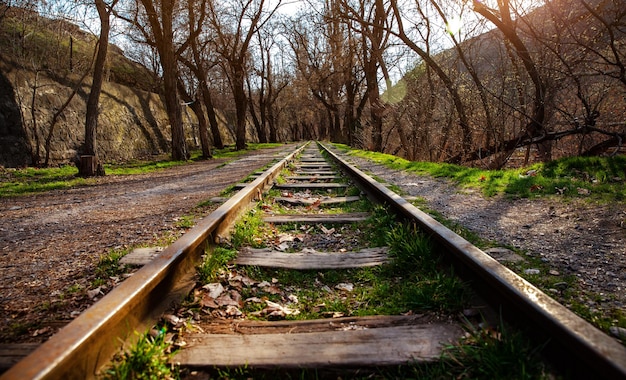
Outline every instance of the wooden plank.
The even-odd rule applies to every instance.
[[[154,259],[158,255],[163,251],[164,247],[145,247],[143,248],[137,248],[132,251],[120,259],[119,263],[125,265],[132,265],[141,266],[145,265]]]
[[[19,361],[28,355],[41,345],[40,343],[4,343],[0,345],[0,373],[3,373],[14,365]]]
[[[191,334],[185,335],[186,346],[176,354],[172,361],[188,366],[237,366],[295,368],[318,368],[364,366],[370,367],[407,364],[415,362],[424,362],[438,360],[444,346],[456,342],[463,334],[462,329],[455,325],[438,323],[403,326],[305,333],[236,335],[228,334]]]
[[[266,267],[284,268],[301,270],[316,269],[341,269],[363,267],[376,266],[384,264],[389,261],[388,254],[388,247],[375,247],[353,252],[319,252],[314,250],[310,250],[299,252],[288,253],[275,250],[269,248],[265,249],[260,249],[244,248],[238,254],[235,263],[239,265],[250,265]]]
[[[401,326],[436,323],[439,319],[431,314],[411,314],[409,315],[384,315],[339,317],[330,319],[294,320],[265,321],[253,320],[238,320],[215,318],[200,321],[198,325],[203,332],[210,334],[258,334],[281,333],[304,333],[352,329],[353,330],[359,329]]]
[[[339,179],[343,178],[341,176],[331,175],[303,175],[299,176],[291,176],[283,177],[287,180],[305,180],[309,181],[326,180],[332,180]]]
[[[345,197],[340,197],[318,198],[314,197],[310,198],[283,197],[278,197],[274,198],[275,201],[297,205],[313,205],[319,201],[321,205],[322,204],[334,204],[350,202],[354,202],[360,200],[360,196],[347,196]]]
[[[303,176],[322,175],[333,176],[337,174],[336,172],[330,171],[297,171],[293,173],[296,175]]]
[[[365,212],[358,212],[354,213],[328,214],[285,214],[268,216],[264,216],[263,219],[265,222],[278,224],[287,223],[347,223],[360,222],[365,220],[372,214]]]
[[[310,158],[306,159],[302,159],[299,161],[303,164],[307,164],[311,165],[315,164],[322,165],[328,165],[327,161],[323,159],[315,158]]]
[[[319,183],[313,182],[315,183],[291,183],[275,184],[273,188],[280,189],[288,189],[295,188],[300,189],[305,188],[318,189],[333,188],[331,189],[340,188],[345,188],[349,186],[348,184],[340,183]]]
[[[320,162],[322,163],[307,163],[297,164],[296,167],[303,168],[309,168],[313,169],[318,168],[324,168],[331,169],[332,167],[331,165],[325,162]]]

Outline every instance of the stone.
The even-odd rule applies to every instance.
[[[624,328],[617,326],[611,326],[609,330],[610,334],[620,339],[626,339],[626,328]]]
[[[524,258],[511,250],[506,248],[500,247],[490,248],[483,251],[488,254],[495,259],[500,262],[506,262],[515,263],[519,262],[524,261]]]

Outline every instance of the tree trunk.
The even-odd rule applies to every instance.
[[[237,116],[235,133],[236,139],[236,150],[242,150],[246,148],[246,129],[247,99],[244,88],[244,74],[243,63],[235,63],[233,69],[233,93],[236,111],[236,118]]]
[[[174,43],[174,36],[173,23],[175,0],[162,0],[160,3],[160,13],[154,7],[155,3],[151,0],[140,0],[146,11],[148,18],[155,40],[155,44],[160,57],[161,66],[163,71],[164,97],[166,109],[171,129],[172,160],[187,160],[189,156],[186,144],[181,108],[177,91],[178,71],[177,65],[178,59]]]
[[[202,153],[202,159],[209,159],[213,157],[210,150],[210,144],[207,127],[207,122],[203,111],[202,104],[198,99],[193,99],[186,91],[182,83],[179,80],[178,85],[181,96],[185,102],[189,104],[189,106],[195,114],[198,121],[198,130],[200,138],[200,142]]]
[[[258,143],[267,143],[267,138],[264,126],[264,120],[263,103],[262,99],[263,93],[259,95],[261,100],[259,101],[261,110],[261,122],[256,113],[255,108],[254,101],[252,96],[251,87],[249,79],[246,80],[248,91],[248,102],[249,110],[255,129],[257,133]]]
[[[98,51],[94,65],[93,79],[90,93],[87,102],[86,108],[85,137],[81,159],[81,164],[79,170],[79,175],[87,177],[104,174],[104,170],[97,170],[101,167],[98,162],[96,134],[97,136],[97,124],[99,112],[99,101],[103,80],[108,48],[109,32],[110,28],[109,11],[104,0],[95,0],[95,4],[100,18],[101,28],[98,44]],[[83,163],[83,157],[90,157],[90,164]]]
[[[204,81],[201,85],[202,96],[203,100],[206,110],[213,139],[213,145],[218,149],[223,149],[224,147],[223,141],[220,133],[215,110],[213,104],[209,88]]]

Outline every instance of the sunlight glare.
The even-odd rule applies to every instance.
[[[462,20],[460,16],[454,16],[448,20],[448,22],[446,25],[446,29],[449,34],[454,35],[455,35],[460,32],[462,25]]]

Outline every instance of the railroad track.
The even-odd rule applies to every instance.
[[[281,205],[281,212],[265,215],[263,222],[274,232],[258,245],[266,248],[240,248],[236,258],[237,267],[276,268],[285,271],[350,271],[356,268],[384,265],[390,260],[388,248],[383,246],[361,247],[364,238],[353,244],[342,242],[348,249],[338,249],[323,238],[338,235],[334,229],[367,223],[368,213],[353,211],[337,214],[315,212],[336,203],[364,202],[364,198],[383,204],[400,219],[408,221],[427,234],[461,275],[470,281],[479,294],[506,318],[533,327],[542,341],[550,340],[545,349],[582,376],[586,374],[613,379],[626,378],[626,349],[481,251],[320,144],[324,157],[315,144],[306,144],[249,182],[238,187],[242,189],[177,241],[154,257],[132,276],[3,375],[1,379],[78,379],[94,377],[120,347],[120,340],[131,344],[138,331],[146,331],[168,310],[192,292],[197,283],[196,266],[218,241],[224,243],[233,224],[255,201]],[[244,273],[228,274],[220,281],[240,285],[201,297],[207,318],[200,318],[199,328],[181,333],[185,344],[173,360],[191,368],[242,366],[265,368],[353,368],[391,366],[437,359],[444,345],[457,342],[463,334],[460,324],[434,318],[426,314],[345,316],[324,305],[312,305],[318,314],[333,318],[306,320],[284,320],[285,315],[299,311],[298,301],[285,292],[289,285],[252,279]],[[263,294],[277,297],[250,297],[245,302],[258,303],[255,315],[268,321],[243,321],[235,318],[244,301],[237,299],[237,290],[244,287],[258,289]],[[349,298],[353,283],[339,283],[329,288],[321,273],[314,281],[321,290]],[[207,283],[205,294],[217,291]],[[308,240],[316,242],[317,246],[306,246]],[[272,211],[262,206],[254,210]],[[306,237],[298,237],[298,228]]]

